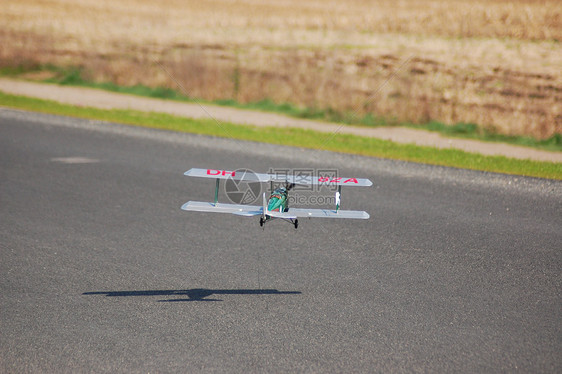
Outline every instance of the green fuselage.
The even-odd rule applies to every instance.
[[[288,211],[288,192],[285,188],[281,187],[274,190],[270,197],[268,201],[268,205],[267,209],[270,211],[284,212]]]

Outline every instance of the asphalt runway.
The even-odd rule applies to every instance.
[[[562,182],[437,167],[340,154],[182,134],[0,109],[0,372],[413,372],[561,372]],[[342,176],[371,178],[374,187],[343,189],[342,207],[369,211],[370,220],[301,220],[298,230],[281,221],[268,223],[263,231],[255,218],[181,211],[180,206],[188,200],[212,201],[215,180],[184,177],[183,172],[193,167],[236,170],[242,166],[263,173],[272,168],[337,169]]]

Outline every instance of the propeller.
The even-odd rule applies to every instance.
[[[287,191],[290,191],[295,185],[295,183],[289,183],[287,181],[285,187]]]

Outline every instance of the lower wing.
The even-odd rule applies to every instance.
[[[290,208],[289,213],[295,216],[302,218],[306,217],[311,218],[329,218],[352,219],[369,219],[369,214],[364,211],[342,210],[316,209]]]
[[[246,216],[262,215],[262,207],[258,206],[247,205],[229,204],[217,203],[215,204],[208,202],[189,201],[180,208],[183,210],[190,211],[207,212],[224,213],[228,213]]]
[[[287,212],[266,211],[266,215],[277,218],[293,219],[296,218],[329,218],[352,219],[367,219],[370,217],[368,213],[364,211],[341,210],[317,209],[292,208]],[[187,211],[211,212],[218,213],[229,213],[242,216],[257,216],[263,214],[263,207],[250,205],[228,204],[219,203],[215,204],[208,202],[189,201],[180,208]]]
[[[249,205],[227,204],[219,203],[215,204],[208,202],[203,202],[191,201],[184,204],[181,209],[188,211],[210,212],[219,213],[229,213],[241,216],[255,216],[263,214],[263,207]],[[286,212],[268,211],[267,210],[266,215],[271,217],[280,218],[291,219],[298,218],[294,215]]]

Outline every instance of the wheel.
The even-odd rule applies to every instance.
[[[298,219],[295,219],[294,224],[295,229],[299,228],[298,227]]]
[[[260,217],[260,222],[259,220],[260,226],[261,227],[263,227],[264,223],[264,221],[263,217]]]

